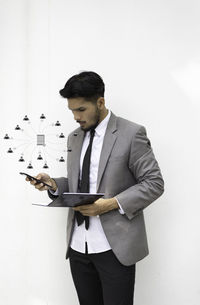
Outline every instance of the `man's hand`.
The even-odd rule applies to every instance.
[[[41,180],[46,183],[50,185],[51,186],[53,187],[51,189],[54,191],[56,191],[57,187],[56,183],[48,174],[44,173],[40,173],[34,178]],[[27,176],[26,181],[30,181],[30,184],[34,185],[36,189],[40,190],[41,191],[47,190],[50,189],[47,185],[46,187],[43,183],[38,183],[34,180],[30,180]]]
[[[76,210],[74,211],[78,211],[81,213],[85,216],[95,216],[103,214],[114,209],[118,209],[119,207],[116,199],[114,198],[104,199],[100,198],[92,204],[78,206],[72,209]]]

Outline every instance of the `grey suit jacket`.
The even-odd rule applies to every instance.
[[[149,139],[147,138],[145,128],[142,126],[119,117],[118,118],[112,112],[105,135],[99,163],[97,186],[97,192],[105,193],[105,198],[116,197],[121,205],[125,213],[124,215],[120,214],[118,210],[113,210],[100,215],[100,220],[106,236],[111,247],[118,260],[124,265],[130,265],[135,263],[148,255],[148,248],[143,211],[147,206],[158,198],[164,192],[164,184],[158,164],[154,156]],[[79,127],[69,135],[67,144],[68,148],[67,165],[67,178],[54,178],[58,187],[59,194],[66,192],[77,192],[79,173],[80,155],[84,137],[84,133]],[[67,251],[66,258],[68,258],[68,251],[74,227],[74,213],[73,209],[69,208],[67,228]]]

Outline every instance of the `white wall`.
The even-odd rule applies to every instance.
[[[51,0],[8,0],[0,2],[0,68],[0,80],[1,120],[0,139],[1,197],[0,230],[1,240],[0,305],[51,305],[78,304],[69,269],[68,261],[65,261],[65,232],[67,212],[65,209],[47,209],[30,206],[33,201],[48,200],[46,196],[30,188],[17,173],[24,168],[18,161],[17,152],[12,155],[6,153],[7,146],[3,138],[6,132],[11,132],[27,113],[36,122],[39,114],[46,113],[50,121],[58,119],[64,122],[66,134],[76,126],[64,100],[59,97],[58,91],[72,75],[83,70],[94,70],[102,76],[106,85],[106,105],[116,114],[145,125],[165,180],[166,188],[165,194],[145,211],[150,251],[150,255],[137,265],[135,305],[170,305],[178,303],[184,305],[197,305],[200,301],[200,294],[198,277],[200,248],[199,243],[199,159],[198,151],[200,147],[198,130],[200,89],[199,83],[200,75],[200,21],[199,17],[200,5],[198,0],[109,1]],[[54,163],[48,171],[52,176],[65,176],[65,166]],[[36,164],[34,174],[40,170]]]

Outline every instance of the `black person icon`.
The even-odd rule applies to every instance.
[[[25,121],[29,121],[29,119],[26,114],[23,120]]]
[[[30,161],[29,164],[27,168],[29,169],[33,169],[33,167]]]
[[[20,130],[21,129],[18,124],[15,128],[15,130]]]
[[[25,161],[22,155],[18,161],[20,162],[24,162]]]
[[[65,162],[64,158],[61,156],[61,159],[60,157],[59,162]]]
[[[59,138],[65,138],[64,134],[62,132],[59,136]]]
[[[43,113],[40,117],[40,119],[46,119],[45,115]]]
[[[13,151],[10,147],[7,152],[9,153],[13,153]]]
[[[4,137],[4,139],[10,139],[10,138],[7,133]]]
[[[49,168],[46,162],[45,163],[43,167],[44,168]]]
[[[43,160],[42,156],[41,155],[40,153],[37,158],[37,160]]]
[[[55,124],[55,126],[61,126],[60,122],[58,120]]]

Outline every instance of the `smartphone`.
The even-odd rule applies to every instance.
[[[21,175],[26,175],[29,179],[30,180],[34,180],[38,183],[43,183],[44,185],[50,187],[51,188],[53,187],[49,185],[41,180],[34,177],[26,173],[20,172]]]

